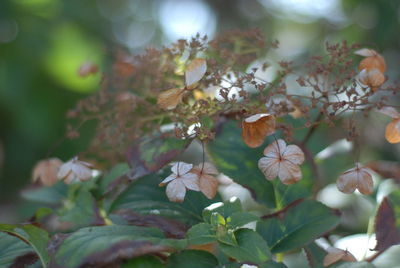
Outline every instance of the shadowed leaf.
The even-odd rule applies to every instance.
[[[129,165],[131,169],[130,176],[131,179],[135,179],[156,171],[157,171],[170,162],[177,156],[184,151],[191,141],[179,139],[175,137],[169,137],[162,134],[158,134],[150,138],[143,138],[133,145],[127,156]]]
[[[218,261],[214,255],[205,251],[197,250],[186,250],[181,252],[173,254],[168,258],[168,262],[167,267],[170,268],[213,268],[217,267]]]
[[[33,248],[24,242],[20,239],[14,236],[4,233],[0,232],[0,267],[9,267],[16,262],[17,258],[24,256],[28,254],[34,254],[37,259],[37,255],[33,252]]]
[[[49,260],[49,258],[47,250],[47,246],[49,241],[49,237],[48,233],[44,230],[33,225],[16,225],[0,224],[0,231],[6,232],[15,236],[19,238],[29,244],[35,251],[39,257],[43,267],[47,267]]]
[[[296,202],[280,212],[265,216],[257,223],[257,232],[267,241],[272,253],[285,252],[305,245],[311,242],[325,233],[333,229],[339,222],[340,218],[334,210],[332,210],[320,203],[312,200],[306,200],[301,202]]]
[[[379,207],[376,218],[375,224],[375,228],[377,243],[375,250],[384,250],[388,248],[393,245],[400,244],[400,228],[399,224],[397,224],[400,214],[398,211],[400,208],[399,204],[400,198],[400,192],[396,191],[394,195],[389,195],[393,198],[388,197],[384,198]],[[397,199],[398,203],[391,203],[392,199]],[[397,210],[397,216],[395,210]]]

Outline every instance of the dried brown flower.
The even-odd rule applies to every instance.
[[[214,198],[217,192],[218,188],[218,184],[219,184],[215,176],[219,174],[215,167],[210,163],[206,162],[205,162],[194,167],[191,171],[193,173],[197,175],[198,177],[200,191],[208,198],[210,199]]]
[[[280,139],[267,146],[264,150],[264,155],[266,156],[261,158],[258,163],[258,166],[268,180],[272,180],[277,177],[285,184],[291,184],[295,183],[301,179],[302,173],[299,165],[304,162],[304,154],[298,146],[294,145],[286,145],[285,140]]]
[[[275,131],[275,117],[270,114],[265,113],[261,114],[256,114],[249,117],[243,120],[242,125],[242,137],[245,143],[250,147],[254,148],[260,146],[264,141],[265,137],[274,133]]]
[[[33,182],[37,182],[38,181],[42,183],[43,185],[50,186],[56,183],[57,181],[57,174],[60,167],[63,164],[61,160],[57,158],[49,158],[51,159],[46,159],[38,162],[35,166],[33,170],[33,173],[32,178]]]
[[[83,161],[78,160],[78,159],[79,158],[75,157],[69,161],[60,166],[59,170],[57,175],[58,179],[63,181],[67,184],[75,183],[77,182],[86,181],[92,178],[92,169],[91,171],[92,166],[91,164]]]
[[[357,189],[363,194],[368,195],[373,192],[373,182],[372,177],[367,168],[362,167],[360,163],[356,163],[355,168],[350,169],[341,174],[337,180],[337,186],[340,191],[344,193],[349,193],[347,194],[353,193]]]

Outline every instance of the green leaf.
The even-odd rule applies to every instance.
[[[237,126],[237,122],[231,121],[227,121],[222,127],[221,131],[217,133],[216,139],[210,142],[207,147],[212,159],[218,170],[231,178],[237,183],[242,185],[250,190],[254,198],[259,202],[271,208],[275,207],[274,189],[272,184],[267,180],[258,167],[258,161],[263,155],[264,146],[257,148],[250,148],[242,141],[241,134],[241,129]]]
[[[222,202],[215,203],[210,206],[205,208],[202,213],[204,221],[211,223],[211,216],[216,213],[220,214],[222,217],[226,218],[230,217],[233,213],[242,211],[241,201],[237,198],[231,198],[231,200],[229,200]]]
[[[241,262],[248,262],[260,264],[270,259],[271,255],[268,246],[266,242],[259,234],[252,230],[248,229],[240,229],[234,233],[238,244],[237,246],[233,246],[221,243],[219,245],[222,252],[231,257]]]
[[[151,137],[144,137],[139,141],[133,145],[128,154],[128,161],[131,171],[129,175],[131,179],[135,179],[151,173],[159,171],[163,167],[184,151],[191,141],[187,139],[179,139],[171,135],[169,136],[165,133],[156,133]]]
[[[142,255],[163,251],[174,247],[175,240],[169,239],[165,239],[164,235],[159,229],[153,228],[134,226],[117,226],[109,226],[89,227],[83,228],[73,233],[64,240],[56,252],[54,258],[54,265],[68,268],[77,267],[86,263],[97,263],[106,264],[110,261],[115,261],[115,259],[109,259],[111,255],[118,259],[118,251],[125,250],[123,255],[126,259],[126,254],[130,254],[131,257],[137,257],[137,254]]]
[[[194,245],[206,244],[214,242],[217,240],[215,232],[213,228],[210,224],[206,223],[200,223],[193,226],[189,229],[187,233],[187,237],[189,241],[189,244]]]
[[[176,203],[169,201],[165,193],[165,187],[160,187],[158,186],[161,181],[171,173],[170,169],[166,168],[163,172],[149,175],[134,180],[125,191],[120,194],[112,204],[109,211],[115,211],[121,209],[129,209],[141,214],[154,214],[167,217],[168,218],[172,218],[191,226],[202,221],[202,212],[204,208],[215,202],[220,200],[218,197],[213,200],[209,200],[201,192],[188,191],[183,203]]]
[[[275,253],[287,251],[301,247],[313,241],[318,237],[336,227],[340,220],[340,218],[335,211],[316,201],[312,200],[306,200],[299,203],[294,204],[283,212],[267,218],[262,218],[257,224],[257,231],[267,242],[270,247],[272,253]]]
[[[59,182],[54,185],[49,187],[45,186],[37,188],[31,189],[27,189],[23,191],[22,191],[21,195],[26,201],[39,203],[49,205],[56,205],[60,203],[61,201],[67,197],[68,188],[67,185],[62,182]]]
[[[14,236],[4,233],[0,233],[0,267],[8,267],[12,265],[14,261],[17,257],[22,256],[33,251],[32,247],[27,244],[20,239]]]
[[[194,268],[214,268],[218,265],[218,261],[215,256],[208,252],[199,250],[184,250],[184,251],[177,253],[172,254],[168,259],[167,267],[170,268],[189,268],[187,267]]]
[[[159,259],[153,256],[147,255],[149,256],[144,256],[132,259],[125,263],[121,265],[121,268],[163,268],[164,266]]]
[[[218,242],[228,245],[235,246],[239,245],[238,244],[238,243],[235,236],[234,230],[227,229],[225,226],[218,226],[217,229],[217,238]]]
[[[124,175],[128,173],[130,169],[127,163],[121,163],[116,165],[110,170],[110,171],[103,176],[100,180],[99,186],[101,193],[105,193],[107,191],[107,187],[108,187],[110,183]]]
[[[74,229],[81,227],[88,226],[92,224],[98,224],[99,219],[96,213],[97,208],[96,201],[91,192],[94,188],[94,185],[91,183],[83,183],[79,184],[74,184],[70,185],[68,193],[68,199],[63,202],[63,207],[58,210],[57,213],[60,217],[60,221],[65,222],[71,223]]]
[[[49,237],[48,233],[44,230],[33,225],[18,225],[0,224],[0,231],[6,232],[16,236],[30,245],[35,251],[39,257],[43,266],[43,267],[47,267],[49,261],[49,257],[47,251],[47,246],[49,241]]]
[[[259,217],[251,213],[247,212],[236,212],[227,218],[228,228],[231,228],[236,229],[242,227],[244,227],[242,226],[251,222],[257,221],[259,218]]]
[[[271,260],[267,262],[262,264],[258,265],[258,268],[289,268],[283,263],[278,263]]]

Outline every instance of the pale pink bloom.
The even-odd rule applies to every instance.
[[[83,161],[78,160],[78,159],[79,158],[75,157],[69,161],[63,164],[60,168],[58,172],[57,176],[59,180],[63,180],[66,184],[69,184],[82,181],[86,181],[92,178],[92,169],[91,171],[92,166],[91,164]]]
[[[304,162],[304,154],[298,146],[294,145],[286,145],[285,140],[279,139],[268,146],[264,149],[264,153],[265,157],[262,157],[258,162],[258,166],[268,180],[272,180],[277,177],[285,184],[292,184],[300,180],[302,176],[302,173],[299,165]]]
[[[177,162],[171,167],[172,174],[163,180],[160,184],[161,187],[167,184],[166,193],[169,200],[175,202],[183,202],[184,198],[186,194],[186,189],[197,191],[199,191],[198,175],[189,172],[192,170],[193,166],[194,165],[182,162]]]
[[[373,182],[372,177],[367,168],[361,166],[360,163],[356,163],[356,167],[346,171],[340,175],[337,181],[337,186],[339,190],[345,193],[349,193],[349,194],[354,192],[356,188],[363,194],[368,195],[373,192]]]

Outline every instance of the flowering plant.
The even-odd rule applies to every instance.
[[[0,250],[0,263],[57,267],[238,267],[246,264],[262,267],[298,267],[289,260],[291,255],[313,267],[374,267],[374,262],[390,247],[400,243],[399,186],[383,195],[380,191],[383,179],[392,177],[393,168],[381,168],[389,163],[378,160],[359,164],[364,159],[345,157],[342,151],[361,151],[369,116],[377,111],[391,117],[385,136],[389,143],[400,142],[399,114],[391,100],[399,88],[385,76],[386,66],[384,58],[378,52],[345,43],[326,45],[326,53],[301,64],[265,58],[279,43],[267,41],[258,30],[228,32],[211,41],[199,36],[189,40],[182,40],[163,50],[148,49],[142,56],[119,55],[110,70],[105,71],[100,90],[92,96],[79,102],[68,114],[67,138],[78,138],[80,128],[92,119],[97,122],[96,131],[87,150],[76,157],[65,163],[55,158],[40,161],[33,171],[35,185],[21,192],[23,199],[41,206],[27,223],[15,225],[0,224],[0,249],[12,245],[16,248],[13,259]],[[328,189],[337,198],[344,192],[356,198],[367,198],[378,210],[370,213],[364,233],[369,236],[375,233],[377,244],[368,256],[352,254],[351,250],[335,248],[337,237],[345,237],[353,232],[343,216],[349,217],[348,207],[343,206],[341,210],[326,198]],[[99,71],[97,66],[91,66],[90,71],[79,70],[80,76]],[[323,177],[321,171],[328,166],[335,176]],[[329,188],[337,177],[337,189]],[[329,161],[344,158],[348,163]]]

